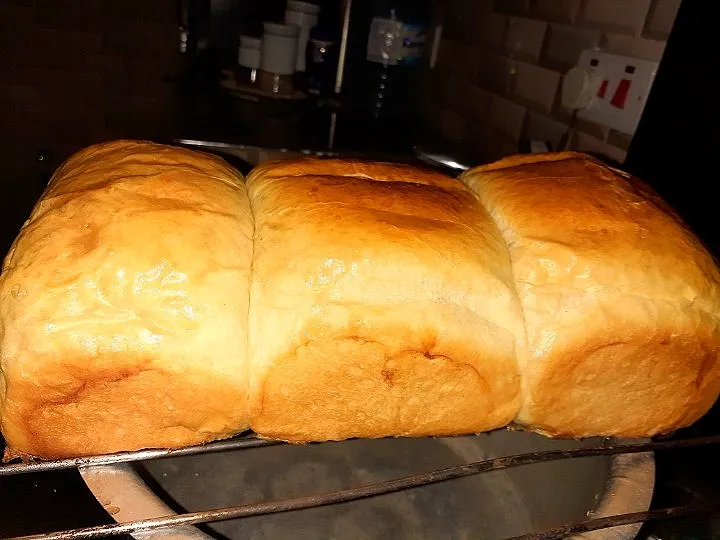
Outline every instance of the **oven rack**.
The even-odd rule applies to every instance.
[[[129,522],[87,527],[19,537],[13,540],[78,540],[150,532],[177,527],[299,510],[353,501],[498,470],[559,460],[625,454],[633,454],[720,444],[720,434],[686,439],[617,444],[608,439],[596,446],[566,450],[551,450],[526,453],[477,461],[341,490],[293,498],[234,506]],[[83,468],[210,453],[214,453],[285,444],[281,441],[262,439],[250,434],[227,440],[171,450],[153,449],[86,457],[0,465],[0,477],[74,468]],[[506,540],[549,540],[601,529],[639,523],[650,520],[667,519],[720,511],[720,500],[590,519],[579,523],[571,524],[540,532],[514,537]]]

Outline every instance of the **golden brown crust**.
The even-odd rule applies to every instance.
[[[568,159],[595,160],[589,156],[583,153],[567,151],[561,152],[537,153],[510,155],[493,162],[475,167],[470,171],[474,174],[482,172],[496,171],[502,169],[508,169],[526,165],[534,165],[544,163],[568,160]]]
[[[234,435],[251,425],[260,436],[299,442],[365,437],[449,435],[486,431],[512,422],[554,436],[651,436],[691,424],[711,406],[720,391],[720,276],[715,261],[660,198],[640,182],[579,153],[516,156],[466,172],[459,180],[405,165],[331,159],[271,162],[254,169],[246,185],[233,169],[213,156],[147,143],[120,141],[91,147],[74,156],[58,170],[6,258],[0,282],[0,417],[10,456],[68,457],[151,447],[179,447]]]
[[[519,358],[524,373],[525,401],[516,421],[536,430],[556,436],[578,437],[599,435],[648,436],[671,431],[692,423],[709,409],[720,391],[720,328],[720,277],[715,263],[697,239],[650,189],[582,154],[564,153],[510,159],[465,173],[461,179],[477,194],[502,231],[510,249],[515,282],[522,303],[528,342],[526,352]]]
[[[248,186],[256,222],[249,333],[251,425],[259,435],[297,441],[407,435],[414,436],[478,432],[503,426],[516,414],[519,403],[519,377],[515,361],[514,336],[523,333],[519,305],[512,289],[508,253],[495,226],[463,184],[441,175],[404,166],[334,160],[269,163],[250,173]]]
[[[258,166],[253,169],[253,176],[261,176],[266,179],[273,178],[288,178],[300,176],[331,176],[372,180],[379,182],[402,182],[447,188],[451,191],[457,189],[457,180],[428,169],[403,164],[352,160],[306,158],[302,159],[268,161]]]
[[[58,170],[6,258],[0,284],[0,357],[5,386],[2,390],[2,430],[12,451],[45,457],[75,456],[152,447],[178,447],[229,436],[247,428],[246,326],[252,246],[252,220],[245,186],[239,174],[217,157],[149,143],[122,141],[92,146],[73,156]]]

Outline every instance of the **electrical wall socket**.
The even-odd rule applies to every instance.
[[[609,127],[630,135],[634,134],[640,119],[658,67],[659,63],[592,50],[586,50],[581,53],[578,67],[586,71],[599,81],[599,87],[588,104],[577,112],[578,117],[599,124]]]

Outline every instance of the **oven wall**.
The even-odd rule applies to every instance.
[[[443,22],[442,39],[435,68],[430,73],[429,91],[425,107],[426,120],[433,130],[478,162],[486,162],[516,152],[521,139],[549,141],[554,149],[568,130],[570,116],[559,107],[559,91],[563,73],[575,64],[582,50],[596,46],[618,54],[659,61],[681,0],[445,0],[437,3],[437,18]],[[631,136],[587,121],[578,121],[570,132],[571,148],[599,153],[620,162],[624,160]]]
[[[38,151],[46,150],[50,156],[62,155],[96,141],[120,136],[157,137],[166,129],[172,114],[175,93],[172,80],[177,71],[180,54],[175,0],[1,0],[0,8],[0,158],[4,166],[26,167],[34,161]]]
[[[42,189],[51,171],[69,154],[91,143],[118,137],[162,138],[174,119],[175,87],[173,82],[180,60],[176,8],[176,0],[0,0],[0,161],[2,168],[0,179],[0,220],[11,225],[0,228],[0,255]]]

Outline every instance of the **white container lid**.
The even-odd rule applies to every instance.
[[[250,36],[240,35],[239,38],[240,47],[244,49],[255,49],[259,50],[261,47],[262,39]]]
[[[286,6],[286,11],[293,11],[316,15],[320,13],[321,9],[318,5],[306,2],[293,0],[288,0]]]
[[[300,29],[298,26],[291,24],[276,23],[268,22],[263,22],[264,29],[264,33],[268,35],[276,36],[289,37],[298,37]]]

